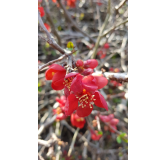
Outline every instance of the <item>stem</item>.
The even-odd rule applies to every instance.
[[[75,142],[77,135],[79,131],[79,129],[78,127],[74,134],[71,145],[70,146],[68,153],[68,157],[69,157],[74,147]]]

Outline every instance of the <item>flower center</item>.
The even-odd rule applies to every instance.
[[[54,76],[55,72],[52,72],[52,76]]]
[[[85,119],[81,118],[76,119],[77,122],[83,121]]]
[[[65,81],[63,83],[69,90],[70,91],[71,84],[74,78],[72,77],[68,78],[63,80]]]
[[[94,107],[92,105],[95,103],[93,102],[97,99],[94,99],[94,96],[96,95],[93,95],[86,91],[86,89],[83,89],[82,95],[80,96],[76,96],[76,98],[78,98],[79,103],[80,103],[78,107],[80,107],[84,108],[88,106],[89,104],[90,108]]]

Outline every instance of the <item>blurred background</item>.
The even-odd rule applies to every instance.
[[[99,90],[106,100],[109,108],[108,112],[101,108],[95,106],[93,111],[86,121],[84,127],[78,130],[71,122],[71,118],[70,116],[62,120],[56,119],[55,115],[62,112],[59,107],[66,102],[63,98],[64,93],[63,90],[56,91],[51,88],[51,81],[47,81],[45,78],[45,72],[49,67],[45,67],[38,75],[38,129],[39,131],[38,136],[39,140],[38,147],[38,155],[39,159],[58,160],[67,160],[71,159],[76,160],[128,160],[128,86],[128,79],[123,81],[118,79],[108,78],[108,84],[103,89]],[[44,24],[55,40],[63,49],[68,48],[67,46],[68,42],[72,42],[75,51],[73,55],[75,61],[79,59],[86,60],[93,58],[97,60],[99,64],[95,70],[96,72],[99,71],[119,74],[123,73],[128,74],[128,0],[38,0],[38,11],[39,11]],[[50,61],[60,57],[61,53],[55,49],[48,43],[45,41],[47,37],[39,25],[38,30],[38,65],[40,66]],[[115,119],[119,119],[114,131],[112,131],[102,120],[101,114],[103,116],[113,115]],[[97,141],[93,136],[93,132],[91,132],[89,128],[90,126],[97,131],[100,136]],[[75,133],[77,133],[70,156],[68,156],[71,145]],[[63,66],[66,65],[66,59],[56,63]],[[96,112],[100,110],[100,115]]]

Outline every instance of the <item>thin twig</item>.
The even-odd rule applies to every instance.
[[[111,80],[115,80],[121,82],[128,82],[128,74],[126,73],[118,73],[104,72],[106,78],[110,79]],[[96,72],[91,75],[102,74],[102,71],[96,71]]]
[[[78,127],[74,134],[71,145],[70,146],[68,153],[68,158],[70,156],[72,151],[74,147],[75,141],[79,131],[79,129]]]
[[[127,19],[121,22],[109,29],[105,31],[101,37],[104,37],[105,36],[116,29],[118,27],[123,24],[127,23],[128,21],[128,17]]]
[[[43,22],[39,12],[38,13],[38,18],[39,24],[42,29],[46,34],[47,36],[47,40],[46,40],[54,49],[58,50],[61,54],[65,54],[66,52],[66,50],[60,47],[49,32],[48,31],[45,26]]]
[[[44,68],[56,62],[60,61],[66,57],[73,54],[73,53],[77,51],[73,50],[72,52],[66,55],[66,54],[63,55],[57,59],[50,61],[47,63],[41,66],[39,66],[38,73]]]
[[[42,124],[39,129],[38,132],[38,137],[44,130],[44,129],[51,125],[55,120],[56,119],[56,115],[55,114],[52,118],[47,121],[45,122],[47,123]]]

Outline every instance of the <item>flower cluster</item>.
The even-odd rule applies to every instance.
[[[98,64],[97,60],[93,59],[91,59],[86,61],[78,60],[76,63],[77,68],[78,66],[78,71],[80,71],[79,68],[81,68],[82,69],[81,74],[77,72],[72,72],[66,75],[66,70],[61,66],[57,64],[54,64],[49,67],[45,74],[47,80],[52,80],[52,84],[51,85],[54,90],[60,90],[64,89],[65,96],[67,97],[67,101],[64,109],[66,117],[67,116],[71,115],[76,109],[78,116],[82,117],[86,117],[87,116],[92,112],[93,108],[93,104],[101,108],[106,108],[104,109],[108,110],[108,107],[106,102],[104,98],[100,93],[100,92],[97,90],[103,88],[106,84],[107,86],[108,80],[102,75],[92,75],[93,71],[93,70]]]
[[[72,125],[76,127],[81,129],[82,128],[84,127],[85,123],[86,122],[84,118],[80,117],[75,113],[74,113],[72,114],[71,115],[71,121]]]
[[[115,133],[115,131],[114,130],[117,130],[117,128],[116,125],[119,123],[119,120],[115,118],[114,118],[114,114],[111,114],[107,116],[99,115],[99,117],[102,122],[108,122],[111,127],[111,128],[109,129],[111,133],[112,132],[112,133]],[[110,129],[113,128],[113,129]],[[113,130],[113,129],[115,129]]]

